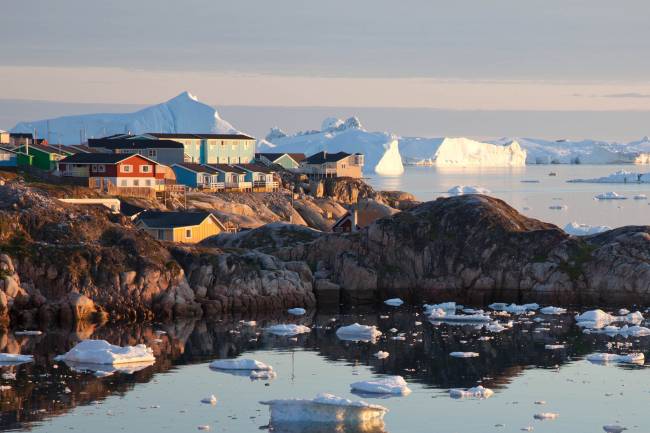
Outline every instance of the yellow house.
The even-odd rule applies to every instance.
[[[197,243],[208,237],[216,235],[226,230],[223,224],[212,214],[208,212],[169,212],[145,211],[139,215],[136,221],[136,226],[145,231],[155,238],[162,241],[169,241],[183,243]]]

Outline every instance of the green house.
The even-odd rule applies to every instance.
[[[295,169],[299,167],[301,161],[305,159],[305,155],[301,153],[255,153],[255,161],[263,164],[269,166],[275,165],[279,165],[288,170]]]
[[[58,161],[72,154],[72,153],[62,149],[58,146],[52,146],[39,144],[21,145],[17,150],[18,152],[23,154],[25,156],[17,158],[19,166],[31,166],[46,171],[52,171],[56,170]],[[25,157],[29,154],[29,158]]]

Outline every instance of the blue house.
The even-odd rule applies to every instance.
[[[178,164],[173,164],[172,168],[176,176],[176,182],[191,188],[214,189],[224,189],[224,181],[219,179],[221,172],[209,166],[196,163],[180,163]]]
[[[14,168],[17,167],[18,153],[15,151],[1,147],[0,148],[0,167],[10,167]]]
[[[266,190],[274,190],[278,188],[278,183],[275,178],[275,171],[268,167],[262,164],[250,163],[252,164],[238,164],[234,166],[245,171],[245,180],[252,183],[253,188],[260,188]]]

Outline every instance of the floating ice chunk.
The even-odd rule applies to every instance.
[[[612,354],[608,353],[595,353],[587,356],[586,359],[593,363],[601,363],[605,364],[610,363],[622,363],[637,364],[641,365],[644,364],[644,353],[633,353],[625,355]]]
[[[628,430],[627,428],[619,425],[605,425],[604,427],[603,425],[603,430],[608,433],[620,433],[626,430]]]
[[[282,336],[292,336],[310,332],[312,330],[308,327],[303,325],[289,324],[277,324],[264,329],[265,331],[275,335]]]
[[[381,351],[377,351],[373,356],[378,359],[385,359],[389,357],[389,352]]]
[[[292,308],[287,310],[288,313],[292,315],[298,315],[296,316],[303,315],[307,312],[306,311],[304,308],[296,307],[297,308]]]
[[[495,322],[489,324],[485,326],[485,329],[490,332],[497,333],[504,331],[512,327],[510,326],[505,326],[500,323],[495,321]]]
[[[454,302],[445,302],[447,303],[434,304],[428,305],[430,304],[426,304],[423,306],[425,314],[429,315],[432,311],[437,310],[442,310],[446,312],[455,312],[457,308],[457,304]]]
[[[112,365],[130,363],[140,363],[155,362],[155,358],[152,349],[143,344],[122,347],[111,344],[104,340],[83,340],[65,354],[57,356],[55,360],[75,363]]]
[[[276,372],[272,370],[251,370],[249,376],[249,377],[252,381],[257,380],[272,380],[276,378],[277,376]]]
[[[492,396],[495,393],[490,389],[479,385],[479,386],[471,388],[465,390],[461,389],[450,389],[449,391],[450,397],[459,399],[462,398],[475,398],[486,399]]]
[[[458,351],[456,352],[452,352],[451,351],[450,356],[458,358],[466,358],[479,357],[479,353],[475,352],[462,352]]]
[[[561,350],[565,348],[565,345],[561,344],[549,344],[545,345],[545,347],[546,350]]]
[[[355,341],[373,341],[383,334],[374,326],[362,325],[358,323],[354,323],[354,324],[338,328],[336,332],[337,337],[342,340]]]
[[[496,311],[504,311],[513,314],[523,314],[529,311],[534,311],[539,309],[539,305],[535,303],[523,304],[523,305],[500,303],[491,303],[488,307]]]
[[[457,185],[448,190],[447,193],[452,196],[455,196],[471,194],[481,194],[486,195],[492,193],[489,189],[479,186],[471,186]]]
[[[350,385],[352,390],[362,393],[379,394],[385,394],[406,395],[411,392],[405,380],[400,376],[391,376],[375,380],[354,382]]]
[[[633,198],[635,200],[647,200],[647,195],[643,194],[636,194],[638,195],[634,195]]]
[[[558,413],[548,412],[542,412],[544,413],[539,413],[534,415],[534,418],[538,420],[553,420],[558,418],[559,414]]]
[[[243,321],[243,320],[239,322],[244,326],[250,327],[254,327],[258,324],[257,323],[256,321]]]
[[[201,400],[201,402],[207,404],[216,405],[217,403],[217,398],[213,395],[209,395],[211,396],[206,397]]]
[[[24,330],[22,331],[16,331],[13,333],[17,336],[36,336],[44,334],[41,332],[43,331],[33,330]]]
[[[612,229],[608,226],[593,226],[586,224],[582,224],[575,222],[571,222],[564,227],[564,231],[571,235],[580,236],[584,236],[601,233]]]
[[[355,425],[359,425],[370,429],[379,425],[383,425],[383,417],[389,410],[383,406],[370,404],[363,401],[353,401],[326,393],[322,393],[312,400],[306,399],[282,399],[259,402],[270,407],[271,419],[271,424],[278,423],[325,423]]]
[[[7,365],[15,365],[25,363],[33,362],[33,355],[10,354],[8,353],[0,353],[0,366]]]
[[[628,325],[624,325],[623,327],[619,327],[614,325],[610,325],[600,329],[592,329],[586,328],[583,332],[586,334],[605,334],[611,337],[622,336],[626,338],[631,337],[643,337],[650,336],[650,328],[640,326],[636,325],[628,327]]]
[[[210,363],[209,367],[212,369],[223,370],[272,370],[272,367],[262,362],[256,360],[250,359],[223,359],[221,360],[216,360]]]
[[[210,426],[208,425],[200,425],[196,428],[199,430],[206,431],[210,430]]]
[[[397,307],[401,306],[404,302],[402,299],[398,298],[393,298],[384,301],[384,304],[395,307]]]
[[[595,329],[600,329],[612,323],[619,322],[624,322],[632,324],[640,324],[644,319],[642,313],[638,311],[622,316],[615,316],[598,309],[585,312],[575,317],[578,326]]]
[[[539,311],[540,313],[548,315],[557,315],[564,314],[568,311],[567,310],[563,308],[551,306],[546,306],[548,307],[541,308]]]
[[[550,208],[548,209],[553,210],[559,210],[563,211],[568,209],[568,206],[566,205],[552,205],[548,207]]]
[[[597,195],[593,198],[596,200],[624,200],[628,198],[625,196],[620,195],[615,192],[606,192]]]
[[[454,322],[463,322],[467,323],[474,322],[488,322],[493,321],[489,315],[479,313],[479,314],[460,314],[450,313],[449,310],[438,309],[429,310],[428,316],[429,320],[433,321]]]

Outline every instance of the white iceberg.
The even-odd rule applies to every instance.
[[[404,169],[401,156],[399,150],[399,144],[397,140],[392,140],[385,145],[385,152],[377,164],[374,168],[376,174],[388,176],[396,176],[404,174]]]
[[[486,195],[492,193],[489,189],[479,186],[472,186],[458,185],[449,189],[447,192],[450,196],[455,196],[473,194],[481,194]]]
[[[152,349],[143,344],[139,344],[135,346],[126,346],[124,347],[113,345],[104,340],[83,340],[65,354],[55,357],[55,361],[63,361],[84,364],[99,364],[112,365],[134,363],[146,363],[155,361]]]
[[[0,366],[16,365],[20,364],[33,362],[34,359],[32,355],[13,354],[7,353],[0,353]]]
[[[480,357],[479,353],[475,352],[463,352],[458,351],[454,352],[451,352],[449,355],[453,357],[460,358],[467,358]]]
[[[275,371],[271,370],[251,370],[249,376],[249,377],[252,381],[259,380],[272,380],[276,378],[277,377],[277,373]]]
[[[250,359],[223,359],[219,360],[215,360],[209,364],[209,368],[219,370],[272,370],[272,367],[262,362],[256,360]]]
[[[362,325],[358,323],[354,323],[354,324],[338,328],[336,332],[337,337],[342,340],[355,341],[374,341],[383,334],[374,326]]]
[[[405,302],[399,298],[393,298],[384,301],[384,304],[395,307],[398,307],[400,306]]]
[[[553,420],[558,418],[559,414],[558,413],[548,412],[542,412],[544,413],[539,413],[534,415],[534,418],[538,420]]]
[[[628,198],[625,196],[619,195],[618,193],[614,192],[604,192],[606,193],[602,193],[595,196],[594,199],[599,200],[625,200]]]
[[[457,308],[457,306],[456,302],[444,302],[446,303],[432,304],[424,304],[424,306],[423,306],[425,314],[430,314],[433,310],[437,310],[438,309],[443,310],[447,312],[452,311],[450,312],[455,312]]]
[[[644,319],[643,315],[638,311],[621,316],[617,316],[607,313],[600,309],[591,310],[575,316],[576,321],[578,325],[584,328],[599,329],[603,328],[608,325],[619,322],[633,324],[640,324]]]
[[[385,359],[389,357],[389,352],[381,351],[377,351],[373,356],[378,359]]]
[[[625,338],[632,337],[645,337],[650,336],[650,328],[639,326],[638,325],[632,326],[625,325],[621,327],[613,325],[609,325],[599,329],[593,329],[587,328],[582,331],[586,334],[603,334],[607,335],[611,337],[621,336]]]
[[[491,303],[488,307],[496,311],[502,311],[507,312],[513,314],[523,314],[532,311],[538,310],[540,306],[536,303],[532,303],[520,305],[512,303],[513,304],[499,303]]]
[[[575,179],[569,180],[569,182],[580,183],[592,183],[615,184],[623,184],[646,183],[650,182],[650,173],[638,173],[621,170],[603,177],[588,179]]]
[[[486,322],[490,322],[493,320],[489,315],[481,313],[473,314],[456,314],[440,309],[434,309],[428,313],[428,319],[431,321],[450,322],[472,323],[477,322],[482,323]]]
[[[217,398],[213,395],[211,395],[202,399],[201,398],[201,402],[206,404],[215,405],[217,404]]]
[[[647,200],[647,198],[648,198],[646,194],[637,194],[633,196],[634,201],[635,200]]]
[[[303,315],[306,313],[306,310],[303,308],[298,307],[294,308],[291,308],[287,310],[288,313],[292,315],[298,315],[296,316]]]
[[[612,229],[608,226],[594,226],[586,224],[581,224],[576,222],[572,222],[567,224],[564,228],[565,232],[571,235],[578,236],[584,236],[601,233]]]
[[[603,363],[601,364],[616,363],[638,364],[640,365],[644,364],[644,353],[634,353],[625,355],[621,355],[608,353],[595,353],[587,356],[586,359],[593,363]]]
[[[561,350],[565,348],[565,345],[561,344],[549,344],[545,345],[545,347],[546,350]]]
[[[350,385],[351,389],[360,393],[377,394],[385,394],[408,395],[411,391],[402,376],[391,376],[383,378],[367,381],[363,381],[355,382]]]
[[[461,389],[450,389],[449,392],[450,397],[458,399],[465,398],[473,398],[486,399],[492,396],[495,393],[490,389],[480,385],[465,390]]]
[[[367,403],[363,401],[353,401],[322,392],[313,399],[281,399],[259,402],[270,407],[271,419],[271,426],[275,423],[323,423],[357,425],[362,425],[369,430],[379,424],[383,424],[383,419],[388,409],[382,406]]]
[[[556,307],[552,306],[548,306],[540,309],[539,312],[546,315],[559,315],[564,314],[568,311],[564,308]]]
[[[522,149],[520,145],[517,141],[513,141],[507,144],[496,144],[481,142],[463,137],[457,138],[451,138],[447,137],[442,140],[431,159],[435,162],[435,166],[456,167],[523,167],[526,163],[526,151]]]
[[[265,331],[272,334],[280,336],[293,336],[305,333],[311,332],[311,329],[308,327],[303,325],[289,324],[278,324],[265,328]]]

